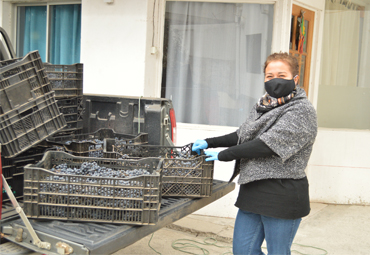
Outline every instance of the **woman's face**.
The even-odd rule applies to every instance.
[[[293,79],[293,76],[290,70],[290,69],[289,65],[284,62],[280,61],[273,61],[268,64],[265,71],[265,82],[275,78],[289,79]],[[297,85],[298,80],[298,76],[296,76],[294,80]]]

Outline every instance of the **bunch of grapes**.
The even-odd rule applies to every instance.
[[[83,162],[79,168],[75,167],[70,167],[65,163],[57,165],[50,169],[53,173],[54,172],[58,174],[69,175],[78,175],[96,177],[118,178],[122,178],[135,177],[143,175],[150,175],[151,173],[145,169],[137,168],[139,169],[126,169],[128,170],[121,169],[115,170],[108,167],[103,166],[99,166],[96,162],[92,161],[93,162]]]
[[[103,144],[103,141],[99,139],[83,139],[85,140],[81,140],[77,141],[78,140],[66,141],[65,143],[66,145],[70,145],[73,142],[83,143],[88,142],[92,142],[98,144]]]

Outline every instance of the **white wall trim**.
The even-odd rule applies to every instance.
[[[366,73],[368,72],[368,68],[370,65],[370,48],[368,44],[362,43],[361,52],[362,57],[361,58],[361,62],[359,68],[359,84],[366,84],[366,80],[367,76]],[[363,29],[362,42],[370,42],[370,3],[366,3],[368,4],[363,4],[361,5],[365,7],[365,15],[363,23]]]
[[[308,99],[311,101],[315,109],[317,110],[318,97],[320,78],[321,59],[322,51],[323,30],[324,28],[324,15],[325,9],[315,11],[315,21],[313,41],[313,45],[311,54],[311,65],[309,91]]]
[[[337,128],[332,128],[320,127],[317,129],[324,131],[336,132],[353,133],[362,133],[369,134],[370,132],[370,130],[360,129],[353,129]]]
[[[14,41],[12,27],[12,22],[13,16],[12,18],[13,13],[12,9],[12,5],[13,4],[2,1],[1,2],[1,26],[7,33],[13,45],[14,48]]]
[[[290,0],[279,0],[281,1],[276,1],[275,5],[274,14],[274,22],[272,42],[272,53],[277,52],[289,52],[290,30],[291,23],[292,1]]]
[[[325,7],[325,0],[293,0],[293,4],[301,6],[312,11],[323,10]]]
[[[147,15],[147,39],[146,44],[145,73],[144,96],[157,97],[161,97],[162,68],[163,52],[163,45],[165,9],[165,0],[148,0]],[[152,48],[153,46],[156,52],[152,54]]]
[[[0,0],[0,6],[1,4],[0,9],[1,17],[3,17],[3,0]],[[3,18],[1,18],[0,21],[0,26],[3,27]],[[9,34],[7,31],[8,35],[9,35]]]
[[[175,1],[182,2],[180,1],[189,2],[208,2],[231,3],[248,3],[265,4],[269,4],[274,3],[277,1],[281,1],[279,0],[243,0],[165,0],[168,1]]]

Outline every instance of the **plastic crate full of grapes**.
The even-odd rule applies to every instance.
[[[158,158],[147,158],[139,160],[128,160],[82,157],[77,157],[64,152],[49,151],[44,156],[42,160],[36,164],[30,164],[24,167],[24,211],[27,217],[31,218],[44,219],[114,223],[142,225],[154,225],[158,221],[158,217],[161,199],[161,174],[163,160]]]
[[[206,157],[202,152],[200,156],[191,150],[192,144],[189,144],[182,147],[149,145],[136,145],[120,143],[113,139],[104,139],[104,157],[109,158],[134,158],[155,157],[164,159],[163,160],[162,196],[183,197],[207,197],[212,194],[212,190],[214,166],[214,161],[205,161]]]

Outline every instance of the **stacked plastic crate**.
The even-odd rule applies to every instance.
[[[41,159],[41,156],[46,148],[36,146],[41,142],[61,130],[66,126],[64,116],[60,112],[57,104],[38,51],[29,52],[25,57],[18,59],[13,59],[0,62],[0,143],[2,147],[2,153],[3,171],[4,175],[13,187],[13,192],[15,192],[17,197],[22,197],[22,187],[20,184],[23,177],[23,166],[28,163],[34,163]]]
[[[154,225],[158,219],[161,197],[162,159],[154,158],[124,160],[103,158],[103,141],[108,137],[126,144],[146,144],[148,140],[148,134],[129,135],[116,133],[111,129],[101,129],[93,133],[75,134],[47,138],[47,143],[58,147],[58,151],[47,152],[39,163],[25,166],[24,191],[24,209],[27,217],[43,219],[55,219],[79,221],[122,223],[141,225]]]
[[[51,85],[52,90],[54,90],[60,112],[63,112],[67,125],[58,135],[74,134],[82,132],[83,98],[83,64],[63,65],[54,65],[45,63],[45,69]]]
[[[103,154],[105,158],[118,158],[116,159],[132,158],[157,157],[163,159],[162,193],[162,196],[171,197],[189,197],[193,198],[206,197],[210,196],[212,193],[214,166],[214,161],[205,162],[206,156],[203,152],[199,155],[191,150],[193,144],[189,144],[181,147],[171,146],[143,145],[119,143],[119,141],[111,139],[105,139],[104,144],[104,149]]]
[[[40,88],[33,86],[32,97],[29,101],[40,101],[40,90],[51,94],[50,103],[64,122],[62,127],[39,140],[45,140],[44,147],[32,147],[32,155],[25,152],[15,160],[4,159],[7,165],[6,170],[9,175],[17,198],[23,197],[24,209],[27,216],[31,218],[120,223],[143,225],[157,223],[162,196],[198,198],[211,196],[212,191],[214,163],[205,161],[205,155],[193,155],[190,144],[183,147],[148,145],[149,137],[147,133],[140,133],[136,135],[117,133],[110,129],[101,129],[93,133],[82,133],[86,128],[83,118],[84,107],[83,102],[83,64],[65,65],[44,64],[45,68],[39,63],[42,67],[39,76],[44,78],[45,84]],[[123,123],[114,127],[132,131],[137,126],[140,131],[140,118],[135,121],[134,114],[135,110],[134,103],[129,102],[127,116],[133,118],[122,118]],[[21,98],[5,101],[1,98],[1,110],[5,111],[24,97],[25,89],[21,88],[12,95],[19,94]],[[159,121],[160,107],[152,108],[153,116],[145,122],[152,132],[153,124]],[[44,152],[52,146],[57,146],[56,151]],[[134,172],[138,175],[121,175],[126,172]],[[99,104],[98,111],[109,107]],[[119,111],[120,104],[108,104],[118,106],[114,109]],[[91,104],[88,110],[92,110]]]
[[[63,116],[60,112],[57,104],[38,51],[29,52],[23,59],[16,59],[0,62],[0,140],[3,150],[2,155],[8,157],[14,157],[30,148],[50,136],[56,133],[67,125]]]

